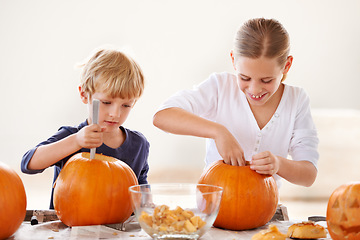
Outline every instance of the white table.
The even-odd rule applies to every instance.
[[[9,239],[19,240],[60,239],[64,240],[65,239],[128,239],[133,240],[137,239],[144,240],[149,240],[153,239],[142,230],[138,231],[121,231],[102,225],[75,227],[68,227],[58,220],[31,226],[29,222],[24,222],[15,234]],[[288,227],[295,222],[289,221],[273,221],[262,227],[253,230],[241,231],[234,231],[212,228],[199,239],[202,240],[229,240],[248,239],[250,240],[253,235],[263,229],[268,228],[268,224],[273,224],[277,225],[280,231],[286,234]],[[323,223],[326,227],[326,222]]]

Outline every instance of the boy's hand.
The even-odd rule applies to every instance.
[[[86,148],[90,149],[91,148],[95,148],[101,146],[103,142],[103,135],[102,131],[105,130],[101,128],[100,125],[96,124],[92,124],[90,125],[85,127],[80,130],[76,135],[77,142],[80,147],[82,148]]]
[[[275,174],[279,171],[280,163],[279,159],[275,155],[268,151],[267,151],[256,154],[252,158],[252,162],[251,160],[250,168],[260,174],[274,175]]]
[[[215,142],[220,155],[221,155],[225,163],[228,164],[235,166],[244,166],[245,164],[244,152],[240,145],[230,132],[226,129],[225,131],[223,130],[218,138],[215,139]]]

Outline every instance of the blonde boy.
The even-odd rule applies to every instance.
[[[149,169],[147,161],[149,150],[149,144],[145,137],[139,132],[128,129],[122,126],[136,102],[143,93],[144,85],[144,78],[141,70],[137,63],[120,51],[112,49],[100,49],[95,52],[83,66],[79,91],[82,102],[88,105],[90,110],[93,98],[100,100],[99,113],[99,124],[93,124],[90,114],[86,120],[75,127],[67,126],[62,126],[53,136],[26,152],[21,163],[21,169],[24,173],[33,174],[39,173],[50,166],[54,166],[54,182],[62,168],[71,156],[79,152],[89,152],[91,148],[97,148],[96,152],[119,159],[129,165],[134,171],[140,184],[147,184],[147,173]],[[53,209],[53,192],[51,196],[50,209]]]

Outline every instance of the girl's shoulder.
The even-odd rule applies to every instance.
[[[295,111],[300,111],[309,107],[310,105],[310,100],[309,96],[305,90],[304,88],[296,86],[285,84],[285,89],[283,95],[282,101],[285,109],[292,109]]]
[[[236,77],[235,75],[227,72],[216,72],[211,74],[210,74],[207,79],[203,80],[202,82],[197,85],[194,86],[193,90],[195,90],[195,92],[205,92],[208,94],[214,94],[217,92],[228,91],[226,90],[234,89],[235,86],[237,86],[237,82]],[[189,92],[186,89],[185,92]],[[185,91],[181,91],[179,92],[183,92]]]
[[[237,79],[236,75],[228,72],[213,72],[209,77],[209,81],[210,79],[214,81],[225,82],[229,81],[237,83]]]
[[[284,82],[285,89],[284,93],[285,93],[287,98],[291,98],[299,100],[301,100],[305,98],[308,98],[308,95],[304,88],[301,87],[288,84],[285,84]]]
[[[222,88],[232,88],[235,86],[237,86],[237,79],[236,75],[228,72],[215,72],[210,75],[206,82],[207,82],[212,85]]]

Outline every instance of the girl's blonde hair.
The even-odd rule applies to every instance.
[[[81,85],[83,91],[91,96],[92,96],[95,91],[104,91],[112,97],[116,97],[132,99],[137,99],[142,95],[144,88],[144,79],[142,71],[139,65],[132,59],[120,51],[115,49],[103,49],[96,50],[95,52],[86,63],[82,64]]]
[[[290,52],[290,38],[288,33],[281,23],[273,19],[255,18],[247,21],[237,32],[235,37],[234,48],[234,55],[239,56],[251,58],[259,58],[263,56],[269,58],[276,58],[280,66],[284,66]]]

